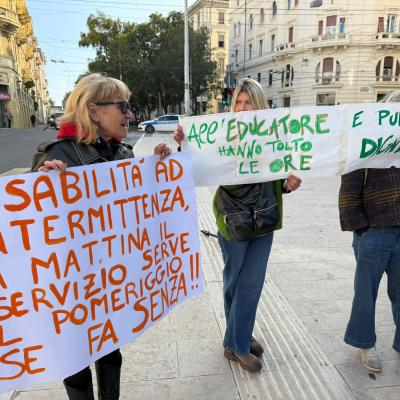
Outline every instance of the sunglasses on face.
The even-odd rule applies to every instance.
[[[131,107],[129,103],[125,101],[103,101],[105,102],[101,102],[93,103],[96,105],[101,106],[114,105],[112,104],[118,105],[121,111],[124,115],[128,113],[128,111],[132,111]]]

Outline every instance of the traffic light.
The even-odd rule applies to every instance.
[[[227,106],[229,105],[229,96],[230,92],[228,87],[227,89],[225,86],[225,88],[221,90],[222,100],[222,106],[226,107]]]

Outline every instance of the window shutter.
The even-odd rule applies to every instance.
[[[288,38],[289,43],[292,43],[293,41],[293,27],[289,27],[288,35],[289,39]]]
[[[337,18],[337,16],[335,15],[333,16],[328,16],[327,19],[327,26],[336,26]]]
[[[380,33],[384,32],[384,17],[379,17],[378,22],[378,33]]]
[[[318,30],[318,34],[320,37],[323,33],[323,21],[321,21],[323,20],[319,21]]]
[[[323,61],[323,73],[328,72],[333,72],[333,58],[329,57],[331,58],[325,58]]]

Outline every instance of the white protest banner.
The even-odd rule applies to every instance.
[[[290,174],[316,176],[328,176],[339,175],[360,168],[377,168],[400,167],[400,103],[376,103],[372,104],[351,104],[340,106],[312,107],[301,107],[229,113],[182,118],[180,122],[187,138],[183,143],[183,149],[192,153],[194,175],[196,186],[246,183],[275,180],[286,177]]]
[[[189,155],[181,153],[162,160],[155,156],[141,159],[132,159],[69,169],[64,175],[56,172],[20,175],[0,178],[0,291],[0,392],[42,382],[61,379],[79,371],[95,360],[139,336],[179,303],[204,291],[200,268],[199,237],[194,186]]]

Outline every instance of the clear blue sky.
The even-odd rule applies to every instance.
[[[54,100],[56,105],[60,105],[65,93],[73,88],[76,78],[87,69],[88,60],[94,58],[94,51],[90,49],[80,48],[78,44],[81,32],[87,32],[86,20],[89,15],[101,11],[111,17],[138,23],[146,21],[151,13],[159,12],[165,15],[172,10],[184,11],[184,0],[57,0],[26,0],[27,6],[33,19],[34,32],[47,59],[46,71],[49,82],[50,97]],[[188,0],[189,7],[196,0]]]

